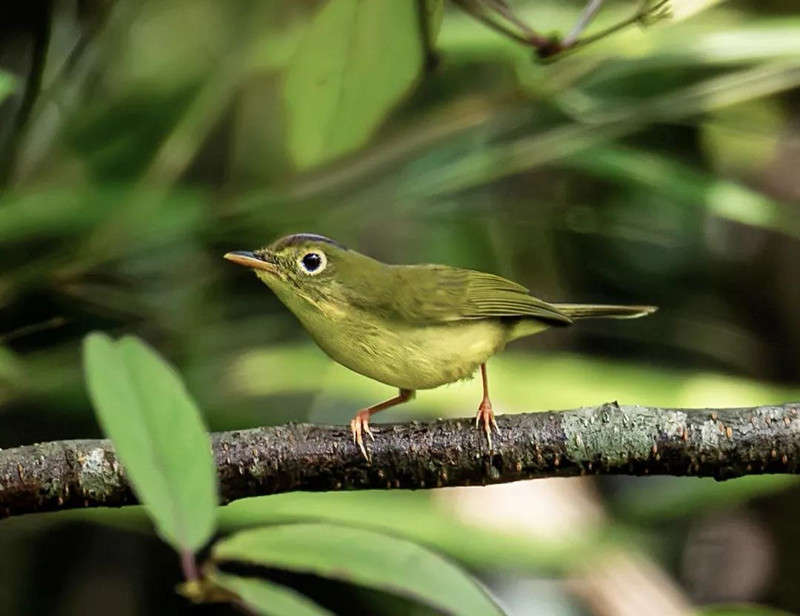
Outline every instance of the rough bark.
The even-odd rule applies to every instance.
[[[494,451],[490,453],[472,418],[374,425],[375,441],[370,443],[372,461],[367,464],[353,443],[347,428],[301,424],[211,434],[223,504],[246,497],[296,491],[387,489],[422,489],[502,483],[532,478],[594,474],[705,476],[722,480],[750,474],[797,473],[800,468],[800,403],[735,409],[668,409],[608,404],[565,411],[498,416],[500,433],[494,437]],[[109,440],[72,440],[38,444],[0,451],[0,517],[81,507],[123,506],[137,503]]]

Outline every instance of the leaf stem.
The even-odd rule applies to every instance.
[[[187,582],[199,581],[200,577],[194,553],[191,551],[183,548],[180,552],[180,559],[182,572],[184,577]]]

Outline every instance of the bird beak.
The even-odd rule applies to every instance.
[[[278,269],[275,264],[266,261],[252,252],[246,251],[233,251],[225,254],[224,258],[236,264],[244,266],[252,269],[263,270],[273,274],[278,274]]]

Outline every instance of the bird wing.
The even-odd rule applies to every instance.
[[[419,265],[415,266],[395,266],[394,279],[399,292],[391,295],[398,300],[392,310],[403,320],[426,324],[467,319],[476,319],[498,317],[533,317],[554,325],[568,325],[573,321],[555,306],[530,295],[528,289],[514,282],[495,275],[471,270],[435,265]]]

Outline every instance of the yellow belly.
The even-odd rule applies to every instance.
[[[377,323],[366,324],[361,320],[344,318],[323,326],[317,320],[312,328],[306,327],[320,348],[336,361],[356,372],[388,385],[403,389],[429,389],[472,376],[479,366],[504,347],[509,337],[509,328],[498,320],[465,320],[425,326]]]

